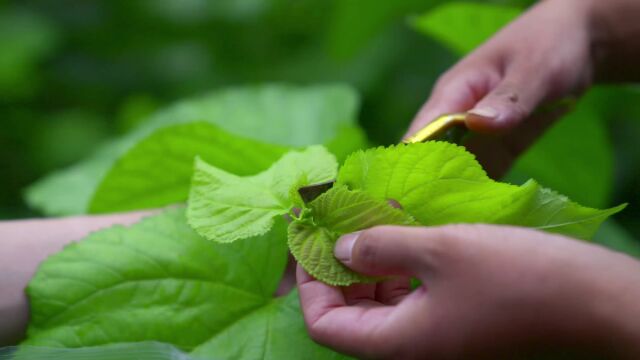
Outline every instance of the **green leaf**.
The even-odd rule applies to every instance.
[[[525,205],[516,213],[514,221],[509,223],[516,225],[536,228],[547,231],[566,235],[581,239],[591,239],[598,230],[602,222],[611,216],[625,208],[627,204],[622,204],[609,209],[601,210],[585,207],[571,201],[565,196],[559,194],[554,191],[540,187],[536,185],[535,197],[531,198],[529,203]],[[532,184],[531,180],[528,184]]]
[[[473,156],[461,147],[443,142],[428,142],[423,144],[402,145],[386,148],[379,148],[356,153],[347,159],[338,176],[338,184],[347,185],[350,189],[361,190],[380,200],[394,199],[422,225],[435,225],[460,222],[477,222],[528,226],[586,239],[591,237],[605,218],[621,210],[624,206],[603,210],[592,209],[570,202],[567,198],[540,187],[536,182],[530,181],[520,187],[490,180]]]
[[[31,96],[35,93],[41,82],[40,65],[53,51],[59,43],[59,34],[50,18],[44,17],[35,12],[27,11],[28,7],[8,6],[3,6],[0,12],[0,47],[3,53],[0,59],[0,97],[6,102],[15,99],[19,99]]]
[[[356,125],[358,97],[353,89],[344,85],[328,85],[304,87],[272,84],[249,87],[241,87],[212,93],[179,102],[153,115],[135,131],[115,141],[105,144],[85,160],[71,167],[54,173],[34,184],[27,190],[26,199],[29,204],[49,215],[65,215],[87,213],[91,199],[101,181],[117,159],[143,139],[159,128],[174,124],[201,121],[212,123],[231,133],[265,142],[287,146],[305,146],[327,142],[338,136],[343,128]]]
[[[376,0],[351,0],[336,2],[327,38],[327,47],[333,57],[344,60],[354,56],[361,49],[370,42],[373,37],[383,30],[391,23],[414,11],[423,11],[437,3],[437,0],[398,0],[394,1]]]
[[[16,351],[10,357],[11,360],[58,360],[79,359],[102,360],[192,360],[188,355],[170,344],[151,341],[146,342],[124,343],[119,343],[97,346],[91,346],[76,348],[64,348],[45,346],[36,346],[22,345],[16,348]]]
[[[357,152],[347,159],[339,173],[338,184],[346,184],[349,188],[363,190],[375,198],[383,200],[392,199],[398,201],[404,210],[413,216],[422,225],[437,225],[458,222],[499,222],[501,216],[505,217],[506,208],[519,193],[532,193],[512,185],[493,182],[486,174],[472,155],[459,146],[442,142],[429,142],[424,144],[402,145]]]
[[[619,251],[640,259],[640,241],[629,233],[623,226],[622,226],[611,218],[603,223],[599,230],[594,237],[594,242],[607,247],[613,250]]]
[[[321,146],[313,146],[301,152],[292,151],[285,155],[267,170],[254,176],[240,177],[211,166],[198,158],[189,197],[188,214],[189,223],[196,231],[207,239],[223,242],[228,242],[265,233],[272,227],[274,217],[288,213],[297,201],[291,195],[293,187],[323,182],[334,179],[337,171],[337,163],[334,156]]]
[[[361,230],[378,225],[415,225],[413,218],[402,211],[394,208],[384,201],[374,199],[362,191],[350,191],[344,186],[336,186],[321,195],[309,204],[303,219],[297,220],[290,224],[288,234],[289,247],[293,255],[309,274],[328,284],[344,286],[359,282],[363,282],[375,280],[359,274],[348,268],[334,257],[333,250],[336,241],[341,235]]]
[[[171,344],[198,357],[252,359],[291,358],[304,352],[312,359],[338,356],[315,344],[306,336],[295,293],[284,299],[272,299],[286,264],[285,222],[281,219],[268,234],[232,244],[218,244],[202,239],[187,225],[183,209],[174,209],[157,216],[147,218],[129,228],[118,226],[92,234],[82,241],[68,246],[61,252],[43,262],[28,287],[32,317],[25,345],[75,348],[128,342],[157,341]]]
[[[327,149],[336,156],[339,163],[341,163],[352,153],[356,151],[365,149],[369,147],[369,143],[365,132],[358,126],[343,127],[338,131],[337,136],[324,144]]]
[[[225,330],[223,334],[214,337],[209,341],[198,346],[190,353],[197,358],[230,359],[291,359],[300,358],[302,353],[305,359],[347,359],[348,357],[334,352],[316,344],[309,338],[302,318],[297,291],[291,293],[283,298],[274,299],[268,304],[237,321]]]
[[[112,212],[159,207],[186,201],[193,169],[193,160],[196,156],[222,170],[239,175],[252,175],[266,169],[287,151],[287,147],[267,144],[231,134],[210,123],[196,122],[161,128],[135,146],[116,162],[99,185],[91,201],[90,213]]]
[[[500,29],[518,16],[522,12],[521,8],[496,4],[465,2],[448,2],[432,10],[421,16],[412,19],[411,24],[417,30],[438,40],[458,54],[468,53],[484,42]]]

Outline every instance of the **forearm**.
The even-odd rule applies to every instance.
[[[627,82],[640,81],[640,30],[640,1],[636,0],[575,0],[589,2],[591,17],[594,58],[595,80],[605,82]]]
[[[91,232],[115,224],[129,225],[136,222],[149,212],[132,213],[100,216],[86,216],[57,219],[45,219],[10,221],[0,222],[0,346],[13,344],[22,338],[28,321],[28,304],[24,289],[36,270],[39,263],[51,255],[59,251],[67,244],[81,239]]]

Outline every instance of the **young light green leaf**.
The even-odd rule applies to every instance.
[[[336,186],[321,195],[309,204],[302,220],[297,220],[290,224],[288,234],[289,247],[292,254],[308,273],[327,284],[345,286],[353,283],[371,281],[376,280],[362,275],[355,272],[344,265],[333,256],[333,249],[336,241],[341,235],[379,225],[411,225],[416,224],[413,218],[401,210],[394,208],[384,201],[374,199],[362,191],[350,191],[344,186]]]
[[[92,199],[89,211],[93,213],[111,212],[160,207],[186,201],[188,196],[190,180],[193,172],[193,160],[196,156],[222,170],[237,175],[252,175],[266,169],[289,149],[283,146],[268,144],[231,134],[210,123],[194,122],[161,128],[137,144],[115,163],[99,185]]]
[[[39,181],[27,190],[26,197],[28,203],[48,215],[65,215],[86,213],[95,190],[116,160],[140,141],[162,127],[174,124],[202,121],[214,124],[231,133],[270,143],[288,146],[304,146],[326,143],[340,134],[341,129],[356,125],[356,114],[359,101],[357,93],[347,85],[326,85],[303,87],[279,84],[268,84],[258,86],[240,87],[212,93],[179,102],[160,111],[153,115],[134,131],[115,141],[105,144],[85,160],[73,166],[55,173]]]
[[[351,189],[361,190],[380,200],[394,199],[422,225],[435,225],[460,222],[476,222],[519,225],[539,228],[581,238],[590,238],[605,218],[621,210],[621,207],[604,210],[591,209],[571,202],[566,198],[542,188],[533,180],[519,187],[494,181],[488,178],[473,156],[460,147],[442,142],[429,142],[422,144],[403,145],[387,148],[379,148],[356,153],[347,159],[338,176],[338,184],[345,184]]]
[[[206,238],[220,242],[228,242],[265,233],[272,227],[274,217],[288,213],[296,202],[291,196],[292,187],[328,181],[336,177],[337,163],[334,156],[321,146],[312,146],[303,151],[293,151],[286,154],[267,170],[257,175],[248,177],[239,177],[212,166],[199,159],[197,159],[188,203],[188,222],[200,234]]]
[[[158,341],[171,344],[186,352],[193,352],[194,357],[217,358],[258,359],[291,358],[300,353],[309,354],[311,359],[331,357],[332,352],[313,343],[306,335],[302,318],[294,303],[297,295],[293,292],[288,299],[273,299],[287,260],[286,244],[282,240],[286,233],[284,220],[280,219],[269,234],[232,244],[219,244],[204,240],[187,225],[183,209],[174,209],[146,219],[128,228],[118,226],[95,233],[80,242],[70,245],[44,262],[28,286],[32,317],[25,345],[73,348],[142,341]],[[245,330],[240,340],[237,333]],[[244,347],[251,342],[251,349]]]
[[[392,199],[398,201],[405,211],[412,215],[421,225],[436,225],[459,222],[499,222],[500,218],[508,216],[507,210],[519,194],[526,193],[533,196],[530,190],[507,184],[496,183],[489,178],[473,156],[461,147],[449,143],[439,142],[429,142],[424,144],[402,145],[357,152],[347,159],[339,172],[338,183],[346,185],[352,189],[363,190],[375,198],[383,200]]]

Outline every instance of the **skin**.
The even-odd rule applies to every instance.
[[[417,115],[409,129],[407,135],[415,132],[441,114],[468,111],[467,127],[476,134],[466,145],[478,158],[492,177],[497,178],[504,174],[515,158],[530,146],[556,119],[571,108],[563,105],[552,110],[535,109],[562,99],[577,97],[595,81],[640,80],[640,68],[636,65],[640,56],[640,46],[633,46],[633,39],[640,39],[640,26],[635,19],[640,15],[640,4],[634,0],[545,0],[533,7],[443,74],[437,82],[429,98]]]
[[[590,356],[601,354],[607,358],[640,358],[640,263],[630,257],[572,239],[516,227],[477,225],[456,225],[436,228],[379,227],[341,237],[335,248],[335,256],[352,269],[370,275],[391,276],[390,280],[375,284],[335,288],[315,280],[298,267],[297,278],[302,309],[310,336],[319,343],[360,358],[382,358],[405,359],[509,358],[560,349],[581,350]],[[536,5],[442,75],[408,131],[408,136],[442,113],[468,112],[467,127],[475,133],[466,145],[477,157],[491,176],[500,177],[518,156],[567,109],[535,112],[540,106],[559,99],[578,96],[595,81],[640,80],[640,22],[640,3],[636,0],[545,0]],[[424,284],[412,292],[408,285],[408,277],[418,278]]]

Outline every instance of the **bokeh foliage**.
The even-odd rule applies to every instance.
[[[87,1],[18,0],[0,2],[0,115],[2,126],[0,133],[0,218],[18,218],[39,214],[22,200],[25,188],[51,171],[74,164],[95,150],[97,145],[135,129],[156,110],[174,101],[233,86],[272,82],[306,84],[345,82],[355,87],[361,94],[360,122],[374,144],[392,144],[399,139],[440,73],[530,2],[517,0],[483,1],[480,6],[433,0],[366,1],[360,0],[193,0]],[[609,87],[592,90],[573,113],[557,125],[517,165],[508,178],[514,181],[531,176],[587,205],[600,206],[629,201],[630,205],[618,218],[623,226],[615,225],[616,230],[640,234],[640,225],[633,220],[640,215],[638,183],[640,156],[635,137],[640,134],[640,92],[633,88]],[[509,6],[498,9],[493,4]]]

